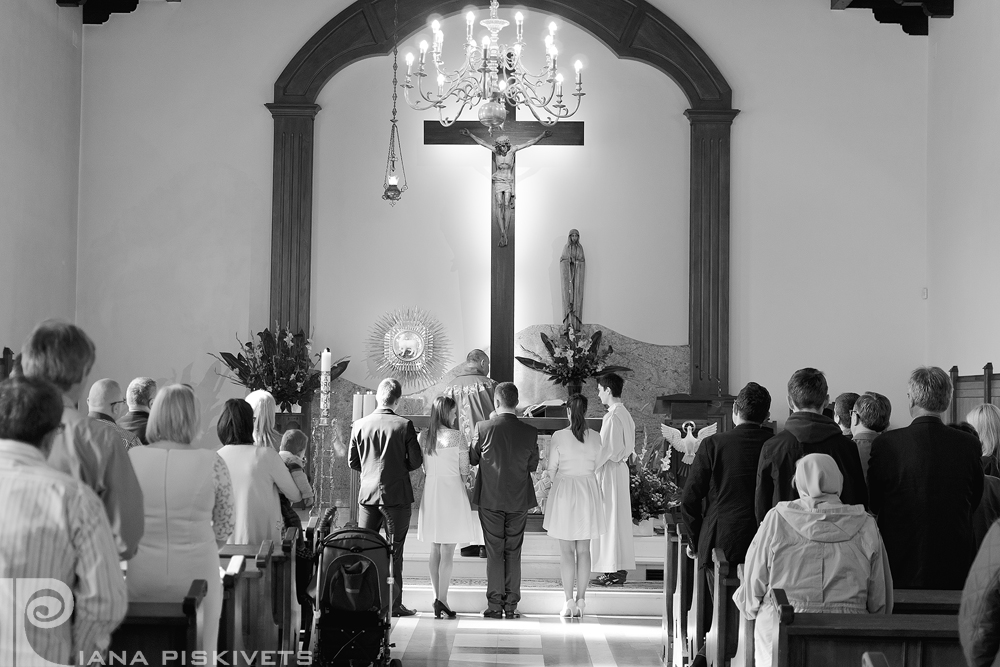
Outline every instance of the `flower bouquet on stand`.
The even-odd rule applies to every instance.
[[[631,371],[627,367],[607,364],[607,360],[614,351],[610,344],[602,351],[600,346],[603,332],[597,329],[589,337],[569,327],[555,341],[544,333],[540,333],[540,337],[549,355],[550,360],[546,361],[526,350],[532,357],[515,356],[516,360],[527,367],[547,375],[554,384],[566,386],[570,395],[581,392],[583,383],[586,379],[614,372]]]
[[[638,535],[652,535],[654,526],[652,520],[658,518],[670,508],[680,504],[681,490],[662,473],[658,465],[649,463],[655,460],[655,451],[650,451],[649,445],[645,442],[642,451],[629,460],[630,497],[633,523],[637,528],[633,532]]]

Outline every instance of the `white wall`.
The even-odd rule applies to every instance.
[[[784,384],[793,369],[812,364],[828,372],[832,391],[879,389],[901,407],[906,373],[924,360],[926,223],[927,41],[875,23],[867,12],[833,12],[822,2],[775,0],[766,4],[721,0],[656,0],[659,6],[700,42],[733,86],[740,114],[733,129],[732,391],[750,379],[764,383],[781,404]],[[187,0],[182,3],[142,3],[137,12],[86,30],[80,218],[79,320],[99,340],[98,374],[126,381],[138,373],[199,383],[203,401],[216,404],[237,390],[217,384],[207,352],[235,348],[234,334],[267,325],[272,121],[263,104],[272,98],[274,80],[297,49],[347,1]],[[589,262],[585,318],[653,343],[686,343],[687,133],[683,99],[667,78],[638,63],[616,61],[592,39],[562,22],[563,54],[587,53],[586,148],[532,147],[519,157],[517,328],[555,320],[556,259],[570,227],[580,227]],[[411,189],[394,210],[378,198],[388,134],[390,63],[383,57],[355,64],[334,78],[321,95],[317,132],[314,320],[317,342],[353,355],[352,379],[363,373],[363,335],[378,314],[402,305],[426,306],[444,322],[457,353],[486,342],[489,161],[480,147],[421,147],[418,113],[402,108],[404,150]],[[378,256],[406,277],[390,288],[376,279],[365,244],[374,237],[387,243]],[[831,296],[874,292],[864,320],[852,317],[849,300]],[[662,163],[637,161],[643,150],[662,157]],[[648,107],[633,101],[639,93],[653,95]],[[334,161],[336,151],[347,151],[350,161]]]
[[[73,321],[75,314],[77,200],[79,166],[81,59],[81,9],[59,8],[56,3],[33,0],[6,0],[0,4],[0,91],[0,146],[4,146],[0,160],[0,285],[0,348],[7,346],[17,351],[35,323],[52,316]]]
[[[957,7],[954,18],[934,23],[930,38],[931,50],[929,128],[929,209],[929,362],[948,368],[956,364],[963,375],[979,373],[986,362],[1000,363],[997,333],[1000,328],[1000,310],[995,307],[996,265],[1000,248],[1000,188],[996,187],[1000,169],[1000,129],[995,116],[1000,104],[1000,89],[996,84],[996,73],[1000,65],[1000,5],[990,0],[968,0]]]

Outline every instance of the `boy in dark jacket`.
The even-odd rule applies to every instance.
[[[857,446],[851,439],[845,436],[834,420],[822,414],[829,400],[827,380],[821,371],[806,367],[795,372],[787,384],[788,404],[792,413],[786,421],[782,432],[771,438],[764,444],[758,465],[755,504],[757,523],[779,502],[793,500],[799,497],[793,484],[796,462],[805,455],[816,453],[828,454],[836,461],[844,479],[841,500],[846,505],[860,504],[868,508],[868,492]]]

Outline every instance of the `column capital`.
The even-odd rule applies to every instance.
[[[271,113],[272,117],[276,118],[281,117],[307,117],[313,120],[316,115],[321,109],[320,105],[311,104],[267,103],[265,106]]]
[[[684,113],[689,119],[692,124],[706,124],[710,123],[731,124],[735,118],[741,111],[737,109],[688,109]]]

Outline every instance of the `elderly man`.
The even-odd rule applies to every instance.
[[[952,386],[948,373],[937,367],[920,367],[912,372],[909,381],[909,409],[912,420],[910,426],[880,434],[872,444],[868,475],[872,511],[875,515],[887,549],[895,586],[902,589],[938,589],[961,590],[976,553],[971,516],[982,500],[984,479],[981,461],[981,446],[976,436],[945,426],[940,417],[950,406]]]
[[[44,379],[56,385],[62,392],[62,429],[53,442],[48,458],[50,466],[81,481],[94,490],[102,501],[117,542],[120,558],[127,560],[135,554],[144,529],[144,513],[143,496],[130,460],[119,435],[107,422],[88,418],[76,409],[96,357],[94,344],[84,331],[72,324],[55,320],[48,320],[36,326],[21,348],[24,377]]]
[[[886,396],[873,392],[865,392],[855,403],[850,415],[851,430],[853,439],[858,447],[864,473],[867,478],[872,443],[876,437],[889,427],[891,412],[891,403]]]
[[[402,605],[403,555],[414,499],[409,473],[421,467],[423,457],[412,421],[396,414],[395,409],[402,395],[402,389],[399,381],[389,378],[379,384],[376,395],[379,407],[371,414],[353,423],[349,455],[349,466],[361,473],[359,496],[359,527],[377,531],[385,524],[387,535],[393,546],[393,593],[392,616],[413,616],[415,612]]]
[[[146,427],[152,402],[157,392],[157,383],[150,377],[139,377],[132,380],[127,389],[125,397],[129,412],[118,420],[118,425],[135,435],[142,445],[149,445],[146,436]]]
[[[126,451],[141,444],[137,437],[132,433],[119,426],[116,422],[116,416],[124,415],[126,411],[126,402],[122,397],[120,385],[113,379],[106,378],[97,381],[92,386],[87,400],[89,408],[88,416],[93,419],[102,420],[109,424],[118,434]]]
[[[46,455],[59,434],[64,405],[59,390],[43,379],[15,378],[0,383],[0,665],[76,664],[82,653],[86,662],[97,652],[103,654],[109,645],[111,633],[127,613],[127,589],[119,568],[118,551],[107,516],[96,494],[87,485],[46,465]],[[47,629],[22,620],[29,596],[43,590],[52,590],[67,605],[61,622]]]

